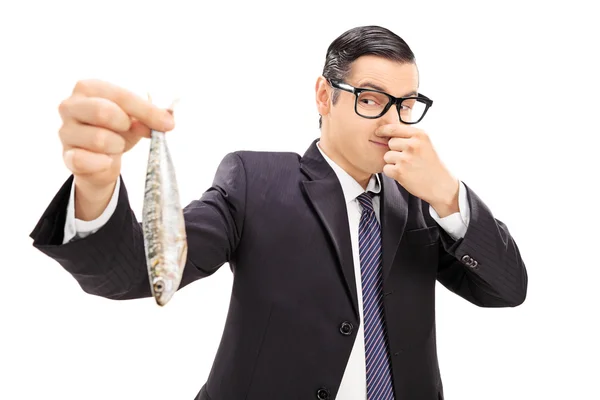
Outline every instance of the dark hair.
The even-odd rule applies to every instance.
[[[415,57],[412,51],[405,41],[394,33],[383,27],[370,25],[372,26],[362,26],[350,29],[342,34],[332,42],[327,50],[325,63],[322,75],[328,79],[344,80],[350,72],[352,64],[357,58],[366,55],[374,55],[402,63],[415,63]],[[336,105],[339,95],[339,90],[334,88],[332,98],[332,103]],[[321,128],[322,120],[322,116],[319,119],[319,128]]]

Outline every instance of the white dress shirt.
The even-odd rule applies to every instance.
[[[362,290],[359,251],[358,238],[361,209],[359,202],[356,198],[365,191],[348,173],[332,161],[321,149],[317,141],[319,150],[336,174],[342,187],[347,208],[352,249],[360,319],[359,327],[352,351],[342,379],[336,399],[345,400],[366,400],[366,369],[364,335]],[[459,207],[460,213],[455,213],[440,219],[436,211],[430,206],[429,211],[432,217],[455,240],[464,236],[469,222],[470,211],[467,205],[466,189],[460,181],[459,192]],[[380,193],[381,187],[378,175],[374,174],[367,185],[366,191]],[[373,196],[373,207],[377,219],[380,223],[380,196]]]
[[[358,239],[358,235],[361,210],[357,197],[364,192],[363,188],[346,172],[329,158],[321,149],[317,141],[317,147],[337,176],[342,188],[347,208],[353,258],[355,269],[360,318],[360,324],[351,354],[336,398],[340,400],[366,400],[366,376],[363,315],[362,291]],[[95,232],[106,223],[116,208],[120,184],[120,178],[105,211],[97,219],[90,221],[83,221],[75,218],[74,203],[74,186],[72,184],[70,198],[68,204],[63,244],[74,238],[82,238]],[[429,211],[433,219],[455,240],[464,236],[469,222],[470,210],[467,203],[466,189],[461,181],[459,187],[459,212],[440,218],[436,211],[430,206]],[[371,177],[366,190],[376,193],[381,192],[381,184],[377,174]],[[380,222],[380,196],[374,196],[373,201],[373,207],[378,221]]]

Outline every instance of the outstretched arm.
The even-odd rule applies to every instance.
[[[112,299],[131,299],[151,296],[145,257],[142,228],[130,206],[126,188],[121,179],[116,209],[106,223],[90,235],[63,244],[67,208],[73,177],[71,176],[64,184],[45,211],[30,235],[33,240],[33,246],[56,261],[73,276],[85,292]],[[188,257],[180,289],[198,279],[211,275],[222,265],[231,259],[239,242],[244,221],[245,173],[241,159],[234,153],[230,153],[222,161],[218,168],[213,184],[199,200],[195,200],[184,208],[184,214],[188,244]]]

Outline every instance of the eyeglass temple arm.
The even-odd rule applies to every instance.
[[[351,86],[333,79],[326,78],[329,83],[334,87],[353,93],[355,93],[355,89]]]

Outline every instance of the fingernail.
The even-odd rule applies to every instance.
[[[174,120],[173,116],[169,113],[167,113],[167,114],[163,116],[162,121],[165,128],[165,130],[170,130],[174,128]]]
[[[73,157],[73,150],[71,149],[69,150],[67,150],[64,155],[64,160],[67,167],[67,168],[71,170],[73,167],[73,161],[72,163]]]

